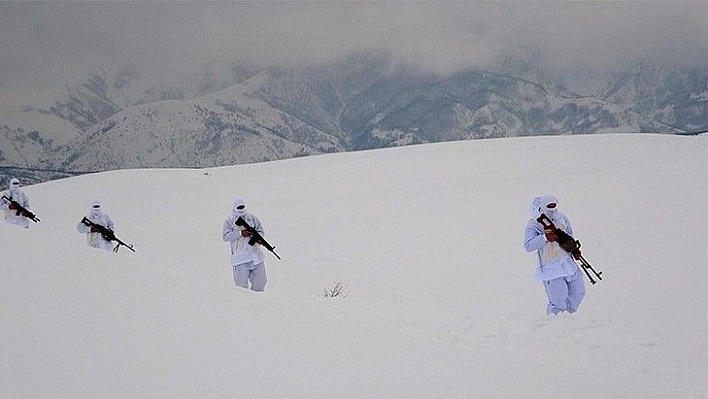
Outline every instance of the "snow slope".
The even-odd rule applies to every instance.
[[[24,188],[42,222],[25,230],[0,222],[0,397],[705,397],[708,393],[706,258],[708,214],[706,207],[707,136],[615,135],[524,138],[455,142],[372,151],[333,154],[258,164],[199,170],[125,170],[59,180]],[[545,296],[541,284],[533,280],[535,257],[522,249],[530,199],[547,191],[560,197],[560,209],[570,217],[587,259],[605,273],[603,282],[591,287],[578,314],[553,317],[545,315]],[[242,195],[263,224],[282,261],[266,254],[270,281],[264,294],[234,289],[226,246],[219,234],[235,195]],[[123,241],[136,243],[137,253],[121,250],[117,255],[88,248],[75,226],[94,198],[101,198]],[[323,291],[339,281],[346,285],[348,296],[339,299],[323,298]]]

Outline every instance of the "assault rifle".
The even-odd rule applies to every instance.
[[[10,203],[10,209],[16,211],[16,216],[23,216],[35,222],[36,223],[41,221],[36,216],[36,215],[21,205],[10,197],[3,195],[2,198]]]
[[[598,280],[602,280],[602,271],[596,271],[585,259],[582,255],[580,249],[580,241],[576,240],[571,236],[562,230],[557,228],[553,223],[548,216],[542,213],[536,220],[544,227],[544,229],[553,231],[557,237],[557,241],[561,248],[573,255],[573,257],[581,262],[581,267],[593,285],[597,282],[589,272],[590,270]]]
[[[116,241],[117,243],[113,250],[113,251],[117,253],[120,246],[124,246],[133,252],[136,252],[132,245],[129,245],[117,238],[112,230],[108,228],[98,224],[94,223],[85,217],[80,221],[85,225],[96,229],[96,232],[100,233],[103,238],[107,241]]]
[[[238,226],[243,227],[250,232],[251,236],[250,241],[249,239],[248,244],[252,246],[259,242],[263,246],[280,260],[281,260],[280,256],[274,251],[275,247],[268,243],[261,235],[258,231],[247,223],[243,218],[239,216],[235,223]]]

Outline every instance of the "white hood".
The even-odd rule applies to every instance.
[[[101,220],[103,213],[102,205],[99,200],[95,200],[91,202],[91,207],[87,213],[87,217],[92,220],[95,221]]]
[[[9,182],[9,191],[12,193],[14,193],[18,191],[20,187],[20,183],[18,179],[16,178],[11,178]]]
[[[248,212],[246,206],[245,208],[246,205],[243,199],[239,197],[235,198],[232,204],[232,213],[236,216],[245,216]],[[242,209],[238,209],[236,208],[240,206],[244,206],[244,208]]]
[[[545,207],[549,204],[552,203],[558,204],[558,198],[550,194],[546,194],[538,197],[535,197],[529,207],[532,218],[536,219],[543,213],[552,218],[556,215],[557,207],[553,209]]]

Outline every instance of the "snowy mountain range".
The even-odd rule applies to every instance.
[[[708,68],[675,69],[640,66],[630,72],[592,77],[586,93],[571,92],[561,80],[545,78],[531,68],[508,64],[496,71],[464,70],[447,76],[433,75],[391,62],[386,56],[359,53],[332,64],[291,69],[230,64],[165,83],[149,80],[138,70],[127,68],[91,76],[79,88],[69,88],[35,103],[16,103],[5,96],[0,112],[0,173],[19,175],[27,181],[42,181],[68,174],[128,168],[165,167],[204,167],[248,163],[326,153],[445,141],[522,136],[627,132],[686,133],[708,130]]]

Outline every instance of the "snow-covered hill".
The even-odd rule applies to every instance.
[[[708,216],[706,200],[706,136],[629,135],[613,134],[453,142],[371,151],[351,152],[213,169],[135,170],[114,171],[49,182],[25,188],[41,221],[25,230],[0,222],[0,397],[678,397],[705,397],[708,392],[706,257]],[[570,216],[586,258],[605,274],[601,283],[591,286],[578,314],[546,317],[544,288],[533,279],[535,257],[523,250],[522,238],[531,198],[547,192],[558,195],[561,210]],[[256,294],[233,287],[227,246],[219,236],[233,196],[243,196],[265,225],[267,237],[284,260],[267,255],[269,282],[265,293]],[[115,221],[119,238],[136,245],[137,253],[122,250],[117,254],[90,249],[74,227],[96,197]],[[339,281],[346,285],[346,298],[323,298],[323,291]]]

